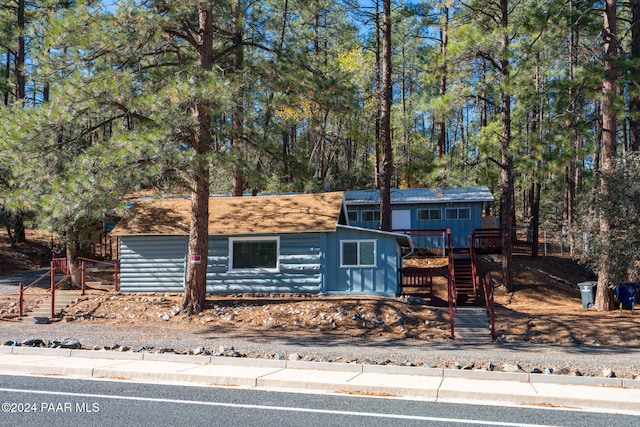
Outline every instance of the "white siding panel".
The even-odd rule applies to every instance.
[[[187,236],[121,236],[121,291],[126,292],[180,292],[184,291],[185,271],[185,263],[187,251]]]

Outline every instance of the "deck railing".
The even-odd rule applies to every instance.
[[[488,272],[486,275],[479,278],[480,285],[484,290],[484,296],[487,315],[489,320],[491,336],[492,340],[496,341],[495,320],[495,309],[494,296],[493,285],[491,277]]]
[[[25,291],[45,278],[49,276],[50,280],[49,291],[51,295],[51,318],[55,317],[55,293],[60,284],[67,280],[79,271],[81,271],[81,294],[85,296],[86,288],[86,267],[87,263],[110,265],[114,268],[113,276],[114,290],[119,290],[119,266],[117,262],[113,261],[101,261],[84,258],[78,258],[81,262],[79,267],[71,272],[66,258],[53,258],[50,264],[50,268],[37,279],[28,285],[25,286],[22,282],[19,285],[19,297],[18,295],[19,315],[21,319],[24,315],[24,299]],[[55,280],[58,274],[64,274],[63,279]]]
[[[449,249],[448,272],[448,278],[447,282],[448,292],[449,317],[450,321],[450,338],[455,341],[455,313],[457,310],[457,297],[455,293],[454,278],[454,257],[453,250]]]
[[[400,277],[399,293],[402,295],[418,296],[419,297],[432,299],[433,295],[433,277],[437,269],[431,268],[407,267],[399,269]]]

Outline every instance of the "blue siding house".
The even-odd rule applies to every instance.
[[[469,247],[472,229],[482,228],[482,216],[485,203],[494,201],[494,197],[486,186],[477,187],[438,189],[417,188],[413,189],[391,189],[392,223],[392,230],[427,229],[449,229],[451,233],[452,244],[454,248]],[[379,190],[354,190],[345,192],[345,204],[347,208],[348,223],[353,226],[372,229],[378,229],[380,225],[380,197]],[[414,236],[413,241],[416,248],[441,248],[445,246],[444,236],[438,237]]]
[[[209,203],[209,252],[197,262],[207,262],[207,293],[302,293],[397,296],[398,292],[398,269],[402,267],[402,257],[413,250],[413,243],[407,235],[357,227],[348,224],[342,191],[332,193],[242,197],[211,197]],[[190,201],[187,197],[141,200],[135,203],[112,232],[120,238],[120,287],[123,292],[180,292],[184,290],[187,263],[195,260],[188,260],[188,232]]]

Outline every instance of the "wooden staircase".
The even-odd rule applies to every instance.
[[[474,268],[471,250],[467,249],[456,249],[453,255],[453,279],[454,291],[456,295],[456,305],[477,305],[478,299],[477,287],[475,285]]]

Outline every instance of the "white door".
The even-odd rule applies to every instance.
[[[391,225],[393,230],[407,229],[411,229],[411,210],[392,210],[392,218]]]

